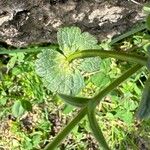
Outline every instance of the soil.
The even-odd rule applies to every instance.
[[[128,30],[136,23],[142,21],[143,17],[142,9],[142,5],[147,1],[145,0],[98,0],[29,0],[0,0],[0,43],[3,45],[10,45],[16,47],[23,47],[34,44],[52,43],[56,43],[56,33],[58,28],[66,26],[78,26],[84,31],[90,32],[92,34],[100,41],[104,39],[113,37],[115,35],[119,34]]]

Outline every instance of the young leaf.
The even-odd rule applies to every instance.
[[[69,104],[65,104],[64,108],[63,109],[63,113],[67,115],[68,114],[73,111],[74,107],[74,106]]]
[[[76,51],[86,49],[90,49],[99,48],[98,44],[97,46],[97,41],[93,36],[88,33],[81,33],[81,30],[77,27],[73,27],[69,28],[67,27],[59,30],[57,36],[60,50],[63,52],[61,53],[55,50],[51,49],[44,50],[37,56],[38,58],[36,61],[36,71],[38,75],[42,77],[44,85],[50,90],[53,92],[62,93],[60,94],[74,95],[78,94],[84,86],[84,80],[82,74],[91,72],[98,71],[100,67],[100,59],[99,57],[95,57],[82,59],[75,60],[71,62],[67,61],[67,57]]]
[[[60,48],[63,52],[66,57],[70,55],[76,51],[85,50],[94,49],[98,49],[101,47],[97,45],[98,41],[97,42],[96,38],[89,34],[90,33],[84,32],[82,33],[80,29],[77,27],[64,27],[66,28],[62,28],[58,31],[57,36],[58,41]],[[86,58],[75,61],[77,64],[78,62],[78,69],[86,73],[91,72],[93,72],[99,70],[100,66],[100,60],[102,60],[98,57],[93,57],[89,58]]]
[[[38,55],[38,59],[36,61],[36,70],[37,74],[43,78],[43,82],[46,87],[53,92],[63,93],[64,94],[71,95],[75,95],[80,92],[80,91],[84,86],[84,80],[79,70],[73,68],[75,67],[70,65],[67,61],[65,56],[58,52],[53,50],[44,50],[43,52]]]
[[[79,28],[75,27],[64,27],[66,28],[61,28],[57,33],[57,38],[60,50],[62,50],[65,55],[67,56],[67,55],[72,53],[79,49],[80,45],[78,44],[81,39],[81,30]]]
[[[107,73],[101,72],[99,72],[95,74],[90,78],[92,79],[90,79],[93,84],[94,82],[94,86],[95,85],[98,87],[102,87],[108,84],[109,82],[110,84],[110,79],[109,75],[105,74]]]
[[[21,104],[24,109],[28,111],[32,111],[32,105],[29,101],[25,100],[21,100]]]
[[[73,106],[82,107],[86,106],[89,101],[90,100],[92,99],[90,99],[79,97],[75,97],[62,94],[59,94],[57,95],[67,103],[73,105]]]
[[[144,90],[142,95],[142,99],[140,104],[139,107],[137,114],[137,118],[140,119],[146,119],[150,118],[150,74],[149,77],[147,81],[146,82]]]
[[[12,107],[12,113],[14,117],[21,117],[19,116],[23,115],[24,111],[25,111],[21,104],[21,101],[15,101],[14,105]]]

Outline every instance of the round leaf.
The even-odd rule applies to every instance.
[[[23,107],[22,106],[20,101],[15,101],[14,105],[12,107],[12,113],[14,117],[21,117],[22,114],[23,116],[24,111],[25,111]]]
[[[84,86],[84,80],[79,70],[75,69],[75,66],[74,66],[68,62],[67,61],[65,56],[58,52],[53,50],[44,50],[43,52],[38,55],[38,58],[36,62],[36,71],[40,77],[41,76],[43,78],[43,82],[46,87],[53,92],[55,92],[70,95],[75,95],[80,92],[80,91]]]
[[[24,109],[28,111],[32,111],[32,105],[29,101],[25,100],[21,100],[21,104]]]
[[[88,73],[96,71],[98,71],[100,67],[100,58],[98,57],[87,58],[81,59],[77,59],[71,62],[68,62],[67,57],[76,51],[82,50],[87,49],[85,50],[100,48],[97,44],[97,40],[91,35],[90,34],[85,32],[81,34],[81,30],[77,27],[68,27],[64,28],[58,30],[57,36],[59,47],[61,51],[61,52],[51,49],[44,50],[38,55],[38,59],[36,61],[36,71],[38,75],[42,77],[44,85],[51,91],[68,95],[75,95],[79,93],[84,86],[84,80],[82,74],[84,73]]]

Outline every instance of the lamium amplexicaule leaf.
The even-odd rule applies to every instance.
[[[100,48],[97,44],[97,41],[93,36],[86,32],[82,33],[80,29],[77,27],[65,27],[58,30],[57,37],[59,48],[62,52],[52,49],[43,50],[42,52],[38,54],[36,62],[36,71],[39,76],[42,77],[43,82],[45,86],[46,87],[51,91],[57,93],[65,94],[70,95],[77,95],[85,85],[84,80],[83,74],[98,71],[100,68],[100,58],[98,57],[85,58],[73,60],[72,62],[68,62],[67,57],[77,51],[84,50]]]

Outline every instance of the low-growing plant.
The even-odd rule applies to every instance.
[[[103,135],[96,118],[96,106],[98,106],[106,95],[127,79],[131,77],[135,73],[145,66],[150,70],[150,46],[149,39],[141,48],[142,52],[123,52],[112,50],[103,50],[102,46],[98,44],[98,42],[93,36],[86,32],[82,32],[78,27],[66,27],[59,29],[57,34],[58,46],[54,46],[54,48],[45,49],[41,50],[39,47],[36,52],[41,51],[37,56],[35,63],[35,69],[37,73],[41,78],[44,86],[63,100],[67,103],[81,109],[75,117],[70,122],[54,139],[54,140],[45,147],[45,150],[51,150],[55,149],[70,132],[80,121],[83,118],[87,115],[90,127],[101,148],[108,150],[110,149]],[[85,78],[87,74],[99,76],[96,74],[101,68],[101,63],[104,59],[109,57],[114,58],[120,60],[131,62],[131,66],[129,70],[125,71],[125,73],[118,78],[113,81],[107,86],[103,89],[101,89],[92,97],[85,97],[81,94],[81,90],[85,87]],[[140,105],[136,117],[141,120],[149,118],[150,116],[150,76],[148,76],[143,93]],[[109,43],[108,47],[110,47],[117,42],[135,33],[144,29],[150,29],[150,23],[149,19],[150,15],[147,15],[146,23],[137,28],[129,32],[114,39]],[[23,111],[19,109],[25,109],[30,110],[32,109],[29,102],[25,100],[21,101],[17,101],[13,109],[15,114],[17,109],[19,111]],[[1,51],[1,53],[24,52],[33,52],[36,50],[16,50],[9,52]],[[103,83],[110,82],[109,78]],[[23,107],[18,109],[18,105]],[[100,85],[100,83],[97,84]]]

